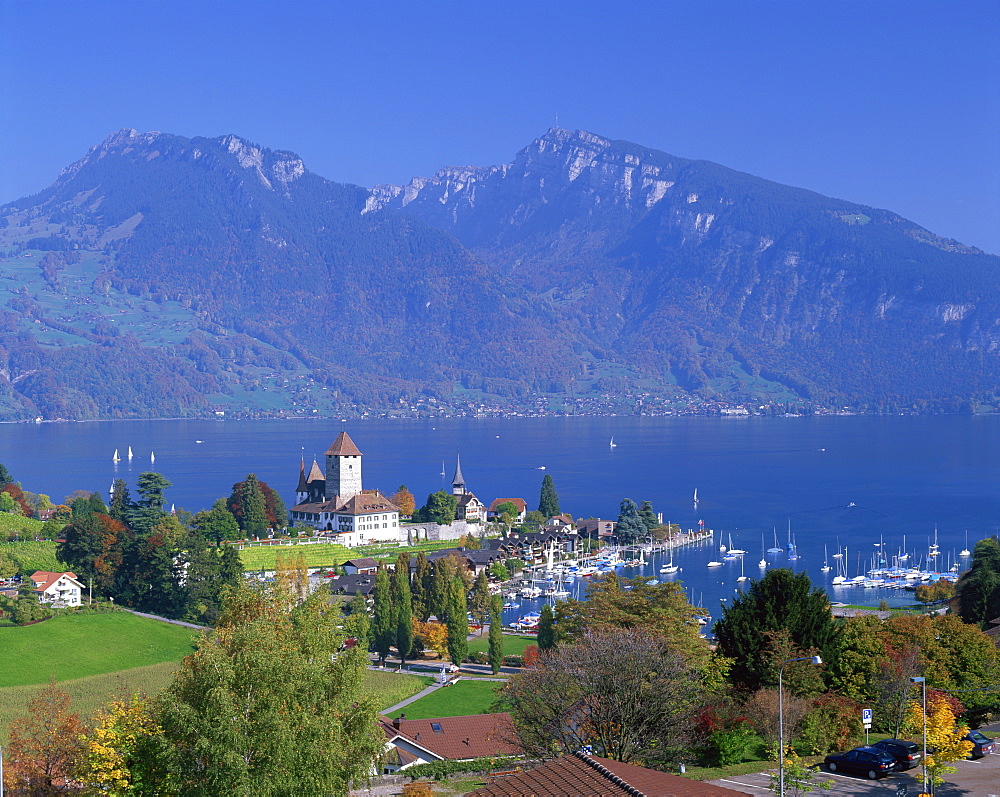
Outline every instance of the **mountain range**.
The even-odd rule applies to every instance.
[[[230,412],[272,415],[521,411],[663,411],[741,403],[755,407],[823,406],[869,411],[956,411],[991,405],[1000,389],[1000,259],[930,232],[896,214],[782,185],[704,161],[691,160],[581,131],[550,130],[502,166],[443,168],[431,177],[367,189],[315,176],[293,152],[273,151],[232,135],[208,140],[124,129],[108,137],[40,193],[0,206],[0,419],[168,417]]]

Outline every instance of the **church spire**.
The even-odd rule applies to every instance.
[[[456,471],[452,481],[453,495],[463,495],[466,491],[464,478],[461,471],[460,454],[456,454]]]

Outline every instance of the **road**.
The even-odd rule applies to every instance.
[[[830,780],[834,783],[829,791],[818,789],[812,794],[823,795],[867,795],[883,797],[915,797],[921,793],[921,770],[917,768],[904,773],[897,773],[878,781],[868,781],[862,778],[824,771],[817,776],[817,781]],[[957,772],[946,777],[946,782],[934,792],[937,797],[957,797],[961,795],[973,795],[977,797],[1000,797],[1000,754],[994,754],[977,760],[955,762]],[[760,797],[775,795],[770,789],[770,771],[712,781],[714,784]]]

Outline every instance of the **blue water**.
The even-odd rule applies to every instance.
[[[0,425],[0,459],[27,490],[49,494],[57,502],[76,488],[106,492],[115,477],[133,484],[142,470],[157,469],[173,483],[166,500],[194,512],[229,494],[233,483],[254,472],[292,503],[300,457],[320,457],[341,429],[346,429],[364,454],[364,484],[391,493],[404,483],[420,500],[450,482],[459,450],[466,483],[482,500],[520,496],[536,507],[542,476],[552,474],[563,510],[577,517],[617,517],[620,499],[649,500],[665,519],[693,529],[700,519],[746,550],[745,575],[757,578],[762,532],[770,548],[774,529],[784,547],[790,521],[800,558],[789,564],[786,554],[768,559],[806,572],[821,585],[837,573],[820,574],[824,542],[832,555],[839,545],[849,547],[849,574],[854,576],[859,552],[863,573],[881,537],[888,553],[895,553],[904,538],[913,558],[925,554],[937,526],[942,568],[967,544],[997,532],[1000,522],[1000,417],[857,417],[795,418],[652,418],[640,417],[391,421],[152,421]],[[720,558],[717,544],[675,551],[675,562],[684,569],[679,578],[716,617],[721,600],[732,596],[741,564],[737,561],[709,571],[707,561]],[[900,598],[903,594],[861,589],[832,593],[846,601]],[[131,444],[136,458],[111,463],[115,447],[123,456]],[[696,487],[701,500],[696,511],[691,498]]]

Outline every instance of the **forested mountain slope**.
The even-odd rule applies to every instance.
[[[269,150],[232,135],[209,140],[122,129],[65,170],[51,187],[0,209],[0,418],[205,415],[220,409],[293,415],[538,406],[539,401],[665,402],[686,399],[766,402],[798,399],[876,409],[954,409],[993,397],[1000,385],[1000,259],[936,236],[899,216],[584,132],[553,129],[503,166],[445,168],[429,179],[371,189],[335,183],[311,173],[293,153]]]

